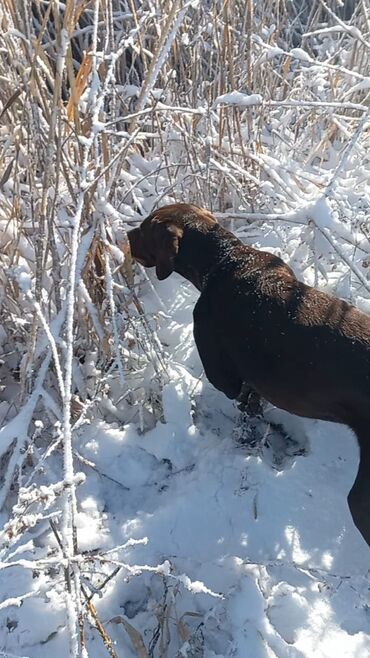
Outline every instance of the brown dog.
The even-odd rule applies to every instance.
[[[246,386],[276,406],[301,416],[348,424],[357,435],[360,451],[359,472],[347,499],[354,522],[370,546],[370,317],[343,301],[308,286],[297,280],[292,270],[278,257],[242,244],[240,240],[219,225],[208,211],[189,204],[174,204],[156,210],[128,235],[133,257],[146,267],[156,267],[156,275],[161,281],[175,271],[190,281],[202,292],[194,310],[194,337],[207,377],[214,386],[234,400]]]

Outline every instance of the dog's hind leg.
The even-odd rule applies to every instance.
[[[360,452],[360,458],[358,472],[354,483],[348,495],[348,502],[353,521],[367,543],[370,547],[370,417],[362,422],[357,422],[352,424],[352,428],[356,433],[358,440]]]

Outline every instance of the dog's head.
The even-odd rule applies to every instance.
[[[138,228],[128,231],[128,235],[132,256],[141,264],[146,267],[156,267],[156,274],[159,280],[165,279],[173,272],[175,259],[179,252],[181,240],[187,228],[196,228],[204,233],[210,225],[214,225],[217,220],[206,210],[193,205],[180,203],[165,206],[152,212],[141,224]]]

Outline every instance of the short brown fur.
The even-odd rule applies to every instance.
[[[354,431],[358,439],[360,454],[358,474],[348,497],[349,506],[356,526],[370,546],[370,317],[344,301],[308,286],[297,280],[292,270],[278,257],[242,244],[240,240],[219,225],[208,211],[189,204],[175,204],[155,210],[139,227],[128,232],[133,257],[147,267],[155,266],[158,278],[163,280],[175,270],[190,281],[202,292],[194,310],[194,336],[207,377],[214,386],[233,399],[239,397],[242,388],[255,392],[277,406],[297,415],[348,424]]]

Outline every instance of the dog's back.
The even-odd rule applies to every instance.
[[[247,247],[239,248],[235,265],[221,265],[202,293],[209,306],[209,312],[217,329],[235,365],[244,377],[248,372],[248,383],[274,404],[299,415],[352,424],[353,417],[358,411],[359,405],[370,416],[370,317],[344,301],[310,287],[298,281],[289,267],[280,258]]]

